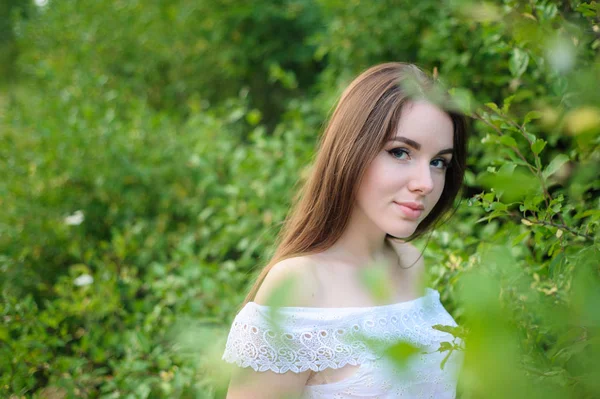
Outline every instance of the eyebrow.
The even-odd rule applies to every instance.
[[[411,139],[401,136],[397,136],[388,140],[389,141],[397,141],[402,142],[409,145],[417,150],[421,150],[421,144],[418,143]],[[439,151],[436,155],[448,154],[452,154],[454,150],[452,149],[454,148],[449,148]]]

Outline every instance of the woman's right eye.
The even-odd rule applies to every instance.
[[[403,155],[402,154],[410,155],[409,154],[409,153],[406,149],[400,148],[395,148],[388,151],[394,158],[399,159],[404,159],[400,157]]]

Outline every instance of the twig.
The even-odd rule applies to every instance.
[[[575,235],[586,238],[587,239],[593,241],[595,241],[594,237],[588,235],[577,231],[563,224],[557,224],[540,220],[530,220],[526,219],[532,223],[555,227],[565,230]]]
[[[574,235],[582,237],[592,241],[596,241],[594,237],[578,231],[564,224],[558,224],[537,219],[530,219],[524,218],[520,215],[513,212],[508,212],[508,214],[512,216],[514,221],[520,221],[522,218],[533,224],[543,225],[548,226],[559,228],[564,230]]]
[[[517,154],[527,165],[529,169],[539,180],[541,184],[542,189],[545,195],[544,200],[547,208],[549,208],[549,199],[552,200],[553,198],[548,191],[543,178],[541,175],[541,171],[537,168],[533,168],[529,163],[525,157],[521,153],[517,147],[510,146]],[[527,135],[522,127],[511,120],[498,113],[493,109],[489,107],[485,107],[495,114],[510,124],[514,127],[518,129],[521,134],[527,141],[531,145],[533,144]],[[490,123],[486,120],[479,114],[475,113],[476,119],[480,120],[485,123],[489,126],[493,128],[501,137],[505,134],[497,127]],[[535,158],[539,161],[539,156],[534,153]],[[564,223],[560,214],[561,220]]]

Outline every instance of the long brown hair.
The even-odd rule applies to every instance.
[[[387,140],[395,134],[403,105],[409,100],[426,99],[436,86],[433,80],[415,65],[403,63],[385,63],[370,68],[358,76],[343,92],[322,136],[311,173],[299,194],[279,233],[277,247],[271,259],[258,276],[244,302],[252,301],[264,279],[273,266],[284,259],[322,252],[329,248],[339,239],[346,228],[354,205],[356,192],[366,169],[383,147]],[[439,200],[428,216],[419,224],[415,232],[406,241],[413,240],[429,230],[450,210],[461,187],[464,175],[467,148],[466,125],[464,115],[444,107],[454,124],[454,152],[450,166],[446,173],[444,189]]]

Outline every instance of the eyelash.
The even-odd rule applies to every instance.
[[[410,152],[408,149],[404,148],[395,148],[388,151],[388,153],[393,157],[397,159],[399,159],[393,154],[399,152],[405,153],[410,156]],[[437,168],[443,170],[448,168],[450,163],[443,158],[437,158],[433,161],[441,161],[443,165],[443,167],[441,168]]]

